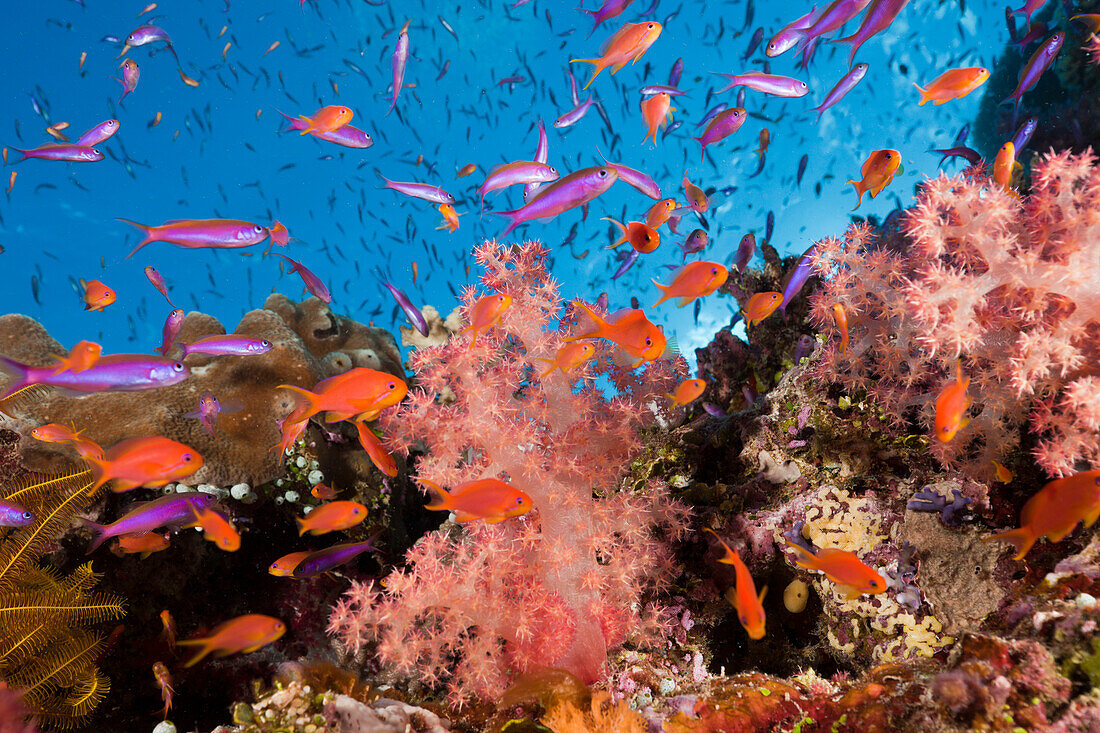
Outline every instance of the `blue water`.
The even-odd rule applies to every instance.
[[[567,70],[587,82],[590,67],[567,60],[598,55],[599,45],[625,21],[639,21],[650,2],[641,0],[586,40],[592,22],[566,2],[535,0],[512,11],[508,3],[387,3],[275,0],[166,0],[139,21],[140,2],[43,0],[8,4],[2,46],[7,70],[0,79],[0,143],[26,149],[50,141],[31,94],[54,123],[68,120],[72,139],[107,117],[121,120],[121,132],[103,145],[115,154],[99,164],[29,161],[9,170],[19,171],[13,192],[0,203],[5,288],[0,289],[0,312],[23,312],[41,321],[66,347],[83,338],[102,342],[105,352],[152,350],[169,307],[142,274],[152,264],[168,279],[175,304],[215,315],[230,329],[272,291],[300,294],[299,276],[281,274],[277,257],[260,258],[261,250],[185,250],[157,242],[124,260],[139,237],[116,216],[156,225],[168,219],[224,217],[286,224],[295,240],[284,252],[318,273],[334,292],[333,310],[395,330],[404,321],[370,272],[378,264],[418,303],[429,302],[445,313],[457,303],[473,245],[504,230],[503,218],[477,212],[475,191],[487,169],[501,162],[534,157],[537,118],[547,121],[551,164],[564,173],[599,162],[598,152],[653,175],[666,195],[684,200],[680,182],[685,170],[696,184],[733,193],[711,197],[710,246],[700,257],[727,262],[746,230],[763,240],[766,213],[775,211],[774,245],[783,255],[801,252],[816,239],[843,231],[856,197],[849,184],[872,149],[896,148],[903,154],[903,171],[876,201],[866,196],[858,213],[881,216],[911,200],[914,184],[937,170],[932,147],[949,147],[958,129],[975,116],[981,91],[941,106],[918,106],[914,82],[924,84],[952,66],[993,66],[1007,39],[1002,5],[913,0],[889,30],[865,43],[856,58],[871,65],[864,81],[816,124],[813,108],[847,70],[848,45],[826,45],[806,73],[797,71],[793,53],[771,60],[771,72],[805,79],[812,92],[801,99],[779,99],[748,90],[745,105],[752,116],[737,134],[708,149],[715,163],[700,164],[695,124],[719,100],[734,104],[736,91],[714,95],[726,82],[710,73],[763,69],[763,49],[741,61],[756,27],[767,37],[811,7],[810,0],[757,4],[747,27],[745,2],[659,2],[650,17],[664,23],[663,33],[643,60],[591,85],[609,117],[613,135],[594,108],[577,126],[560,132],[549,125],[571,107]],[[662,229],[663,245],[615,283],[605,216],[641,220],[652,201],[621,182],[593,203],[586,223],[576,209],[547,224],[530,224],[511,236],[540,239],[551,249],[564,296],[592,298],[607,290],[613,309],[637,296],[646,309],[657,298],[650,277],[668,282],[666,265],[683,262],[675,237]],[[311,114],[321,104],[347,104],[376,144],[367,150],[350,150],[292,133],[281,136],[279,112]],[[140,86],[119,106],[118,45],[100,40],[109,34],[121,38],[150,17],[171,35],[186,73],[202,83],[197,89],[182,84],[172,55],[147,45],[128,52],[141,68]],[[651,313],[689,354],[729,321],[737,303],[717,294],[706,299],[697,318],[667,302]],[[687,122],[655,146],[644,143],[638,91],[644,84],[664,84],[678,57],[685,62],[675,117]],[[434,230],[442,219],[432,205],[378,189],[375,167],[391,179],[439,184],[457,196],[462,227],[454,234]],[[395,30],[410,17],[410,57],[397,113],[386,115]],[[102,312],[84,312],[78,278],[102,280],[118,292],[118,301]],[[762,127],[772,138],[763,174],[751,179]],[[517,188],[490,196],[497,210],[523,204]],[[803,153],[810,161],[800,188],[793,179]],[[482,170],[456,181],[455,170],[472,161]],[[571,246],[560,246],[574,224],[579,232]],[[522,84],[497,85],[499,78],[525,76]],[[698,225],[686,217],[679,230],[685,235]]]

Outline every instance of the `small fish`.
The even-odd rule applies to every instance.
[[[646,23],[627,23],[606,42],[601,49],[601,56],[594,58],[571,59],[569,63],[588,63],[593,65],[594,69],[593,75],[583,88],[586,89],[604,69],[611,67],[613,75],[629,62],[635,63],[656,41],[663,29],[661,23],[650,22]]]
[[[364,421],[355,423],[360,444],[367,453],[374,465],[383,473],[388,476],[393,477],[397,475],[398,469],[393,457],[385,449],[381,441]]]
[[[85,519],[81,522],[95,533],[95,538],[88,550],[89,554],[111,538],[126,535],[131,535],[149,532],[164,527],[177,527],[194,524],[194,507],[203,508],[215,502],[215,496],[199,492],[186,492],[184,493],[173,493],[154,500],[138,504],[122,517],[110,525],[101,525]]]
[[[416,182],[398,182],[389,180],[376,171],[377,175],[386,183],[382,188],[394,190],[404,195],[428,201],[435,204],[455,204],[455,197],[438,186]]]
[[[926,87],[922,89],[919,85],[913,84],[921,95],[919,107],[931,100],[935,105],[941,105],[948,101],[965,96],[985,83],[990,75],[989,70],[983,67],[954,68],[944,72]]]
[[[180,345],[183,357],[193,354],[218,355],[235,355],[240,356],[259,355],[269,352],[274,347],[269,340],[234,335],[214,335],[201,338],[192,342]]]
[[[22,154],[22,158],[18,162],[30,159],[35,159],[75,163],[84,162],[98,162],[103,160],[105,156],[100,150],[91,146],[65,143],[55,144],[51,143],[27,150],[15,148],[11,149]]]
[[[278,254],[290,267],[290,272],[299,274],[303,281],[305,290],[318,298],[326,304],[332,302],[332,295],[328,288],[317,275],[307,268],[300,262],[292,259],[284,255]]]
[[[672,282],[668,285],[662,285],[654,279],[653,283],[662,293],[661,297],[654,303],[654,307],[671,298],[678,298],[677,307],[683,307],[697,299],[711,294],[724,284],[728,276],[728,269],[719,263],[703,261],[694,261],[681,267],[674,272]]]
[[[338,131],[349,123],[354,116],[351,109],[345,106],[331,105],[319,108],[311,117],[300,115],[298,119],[306,125],[300,129],[300,136],[314,132],[327,133]]]
[[[848,43],[852,45],[848,65],[852,65],[856,53],[863,43],[872,37],[888,28],[909,2],[911,0],[873,0],[856,32],[850,36],[833,40],[832,43]],[[865,4],[863,0],[859,0],[861,4]],[[854,12],[858,13],[861,7]]]
[[[482,520],[490,524],[499,523],[508,518],[522,515],[533,509],[533,502],[526,493],[496,478],[485,478],[463,482],[449,492],[433,482],[418,477],[417,481],[437,494],[438,499],[426,505],[426,509],[437,511],[452,511],[455,515],[455,521],[459,523]]]
[[[1049,482],[1026,502],[1021,512],[1020,519],[1021,527],[996,534],[983,539],[1010,542],[1017,551],[1014,559],[1022,561],[1037,540],[1045,536],[1052,542],[1059,542],[1072,532],[1080,521],[1084,523],[1085,528],[1091,527],[1100,515],[1100,470],[1093,470],[1078,473]]]
[[[664,355],[668,344],[667,339],[663,332],[645,317],[643,311],[636,309],[624,309],[611,314],[606,319],[580,300],[569,301],[579,313],[585,315],[591,323],[581,327],[578,321],[578,332],[563,340],[570,342],[588,338],[599,338],[611,341],[616,344],[635,359],[634,366],[656,360]]]
[[[532,360],[541,362],[548,365],[544,371],[538,375],[540,379],[544,379],[556,370],[561,370],[563,374],[567,375],[571,372],[590,359],[595,355],[595,348],[593,344],[585,342],[565,343],[558,349],[553,360],[536,357]]]
[[[158,661],[154,663],[152,670],[156,682],[161,691],[162,701],[164,703],[163,716],[165,721],[172,706],[174,691],[172,683],[172,679],[167,667],[163,662]],[[148,6],[149,9],[157,7],[155,3]]]
[[[83,133],[78,139],[76,145],[94,146],[112,137],[120,128],[119,120],[109,119],[98,124]]]
[[[818,113],[817,121],[819,121],[823,112],[837,103],[849,93],[865,76],[869,67],[867,63],[859,63],[850,69],[836,84],[829,92],[822,103],[811,110]],[[802,178],[799,174],[799,183]]]
[[[114,492],[119,493],[141,487],[158,488],[184,479],[198,471],[203,465],[202,455],[188,446],[161,436],[149,436],[125,440],[109,448],[103,458],[86,457],[92,471],[93,483],[88,489],[89,493],[110,481]]]
[[[739,272],[743,274],[747,268],[748,264],[752,259],[756,250],[756,243],[755,236],[751,231],[743,236],[739,243],[735,258],[734,266]]]
[[[796,98],[804,96],[810,92],[807,83],[793,78],[752,71],[737,75],[720,73],[716,74],[727,78],[731,82],[717,93],[721,93],[738,86],[744,86],[753,90],[779,97]]]
[[[735,585],[732,602],[738,613],[739,621],[752,640],[762,639],[765,634],[765,613],[762,603],[767,591],[765,586],[757,596],[754,582],[747,567],[741,559],[737,551],[733,550],[712,530],[707,528],[724,548],[724,556],[718,559],[719,563],[731,565],[735,568]]]
[[[439,212],[444,218],[444,222],[435,229],[440,230],[446,229],[451,234],[459,228],[459,215],[452,204],[440,204],[438,208]]]
[[[120,104],[125,97],[136,89],[140,79],[140,70],[136,62],[132,59],[125,59],[120,66],[122,69],[122,79],[112,77],[122,85],[123,91],[118,101]]]
[[[853,552],[832,548],[820,549],[816,555],[812,554],[804,548],[787,540],[787,545],[796,551],[800,557],[795,562],[798,566],[806,569],[820,571],[837,585],[839,590],[850,600],[864,594],[879,594],[885,592],[887,588],[885,579],[876,571],[862,562]]]
[[[1015,145],[1011,140],[1003,144],[996,155],[992,168],[992,178],[994,183],[1007,191],[1011,191],[1011,184],[1015,170],[1021,166],[1016,162]]]
[[[309,554],[305,557],[298,561],[291,573],[291,577],[300,578],[312,577],[331,570],[338,566],[349,562],[364,552],[378,550],[372,543],[373,537],[362,542],[338,544]]]
[[[1063,44],[1065,35],[1063,32],[1056,32],[1043,41],[1020,71],[1016,88],[1003,102],[1013,101],[1013,109],[1011,127],[1015,126],[1020,103],[1023,95],[1033,87],[1058,56]]]
[[[608,190],[615,181],[619,179],[619,174],[614,166],[588,167],[577,170],[539,189],[525,205],[515,210],[492,212],[510,220],[509,225],[500,236],[506,236],[522,223],[534,220],[551,219],[571,209],[585,205]]]
[[[619,163],[610,162],[600,153],[606,165],[614,170],[618,176],[618,180],[623,181],[648,197],[655,199],[661,199],[661,189],[652,178],[643,172]]]
[[[468,163],[456,172],[456,179],[468,176],[474,173],[477,169],[477,165],[473,163]]]
[[[493,326],[499,322],[503,314],[512,304],[513,299],[510,295],[499,293],[482,296],[470,306],[467,317],[469,324],[460,334],[465,334],[469,332],[473,332],[470,348],[476,345],[478,333],[485,333]]]
[[[347,124],[334,131],[326,132],[315,130],[309,132],[313,137],[345,147],[357,149],[365,149],[371,147],[374,143],[370,134],[351,125]],[[308,127],[308,123],[299,118],[294,118],[280,111],[276,110],[288,123],[288,127],[284,128],[280,132],[300,131]]]
[[[205,539],[212,542],[223,551],[234,552],[240,548],[241,538],[234,526],[228,519],[218,512],[208,507],[200,508],[192,507],[197,525],[203,529]]]
[[[992,460],[992,464],[994,468],[994,474],[995,480],[1005,484],[1012,482],[1013,478],[1012,472],[999,462],[995,460]]]
[[[705,249],[709,243],[709,234],[703,228],[696,228],[687,236],[683,242],[679,245],[686,261],[687,255],[699,253]]]
[[[303,423],[320,412],[327,412],[326,422],[334,422],[354,418],[358,421],[375,419],[381,411],[400,402],[407,395],[408,387],[404,381],[387,373],[364,367],[356,367],[348,371],[318,382],[312,392],[293,385],[279,385],[279,388],[290,390],[303,400],[300,404],[300,408],[287,419],[289,423]]]
[[[273,245],[286,247],[289,243],[290,238],[288,228],[276,219],[268,228],[270,238]]]
[[[673,392],[665,395],[672,400],[669,409],[674,409],[678,406],[686,406],[701,396],[705,390],[706,386],[706,381],[702,379],[687,379],[679,383]]]
[[[500,189],[515,185],[522,185],[532,183],[547,183],[559,179],[559,173],[555,168],[536,161],[517,161],[500,165],[493,168],[477,192],[480,198],[481,208],[483,208],[485,194]]]
[[[82,279],[79,281],[83,291],[83,299],[85,303],[84,310],[99,311],[110,305],[116,301],[117,297],[116,293],[110,288],[100,281],[96,280],[92,280],[86,281]]]
[[[832,307],[833,318],[840,333],[840,354],[845,355],[849,344],[849,336],[847,315],[845,310],[840,303],[834,303]]]
[[[162,345],[154,350],[160,354],[165,356],[175,343],[176,339],[181,331],[185,318],[185,313],[182,309],[176,308],[170,312],[166,319],[162,329]]]
[[[969,422],[966,413],[971,403],[970,398],[966,395],[969,384],[969,377],[964,377],[961,366],[961,360],[956,361],[956,380],[947,384],[936,397],[935,404],[935,417],[934,424],[936,437],[942,442],[946,443],[953,439],[958,431],[966,426]]]
[[[88,341],[79,341],[70,351],[68,357],[56,356],[56,368],[55,375],[67,370],[76,373],[83,372],[96,364],[101,356],[102,348],[100,344]]]
[[[665,92],[642,100],[640,104],[643,120],[648,128],[647,133],[643,137],[642,143],[644,144],[647,138],[651,137],[655,146],[657,130],[668,122],[671,117],[671,112],[675,110],[671,105],[671,97]]]
[[[219,657],[242,652],[249,653],[257,650],[281,638],[286,633],[286,626],[282,621],[269,616],[257,614],[246,614],[229,620],[215,627],[208,636],[177,642],[178,646],[198,646],[200,651],[190,660],[184,664],[185,668],[193,666],[212,652]]]
[[[901,155],[897,150],[888,149],[873,151],[864,163],[861,169],[862,180],[858,181],[850,180],[846,181],[854,186],[859,196],[857,203],[853,210],[857,209],[861,203],[863,194],[869,191],[873,200],[892,180],[901,162]]]
[[[65,371],[55,374],[55,366],[37,367],[27,365],[0,355],[0,370],[10,377],[0,401],[30,385],[41,384],[54,387],[72,394],[82,394],[105,391],[136,391],[167,386],[181,382],[189,376],[189,369],[179,361],[137,354],[112,354],[100,358],[94,365],[79,373]]]
[[[742,126],[747,116],[746,109],[739,107],[734,107],[716,114],[708,125],[701,136],[692,138],[701,144],[701,162],[705,160],[706,146],[719,142],[735,132]]]
[[[174,307],[167,292],[167,285],[162,275],[152,266],[145,266],[144,272],[148,280],[168,302],[168,303]]]
[[[779,306],[783,299],[783,294],[778,292],[760,292],[751,296],[744,307],[740,311],[744,317],[748,326],[757,325],[773,313]]]
[[[677,202],[673,199],[663,199],[653,204],[647,212],[645,223],[650,227],[655,230],[667,222],[673,212],[677,207]]]
[[[703,190],[689,181],[685,172],[683,179],[683,187],[691,209],[697,213],[701,214],[706,212],[709,208],[709,200]]]
[[[311,495],[323,501],[328,501],[333,499],[337,496],[337,492],[326,484],[320,483],[314,486],[311,490]]]
[[[224,401],[220,401],[213,393],[207,392],[199,397],[198,409],[183,415],[184,418],[199,419],[203,426],[212,437],[216,437],[215,430],[215,424],[220,414],[232,414],[245,408],[244,402],[234,398],[228,398]]]
[[[162,622],[162,630],[161,637],[165,642],[168,647],[174,651],[176,644],[176,627],[175,622],[169,610],[165,609],[158,615]]]
[[[621,231],[621,237],[608,247],[613,249],[624,243],[629,243],[634,250],[641,253],[651,253],[660,245],[660,234],[646,223],[637,221],[632,221],[625,225],[611,217],[604,217],[600,220],[610,221]]]
[[[187,219],[171,220],[159,226],[150,226],[117,217],[116,221],[121,221],[140,230],[144,236],[140,243],[125,257],[128,258],[148,244],[154,242],[167,242],[183,248],[237,248],[250,246],[260,243],[270,235],[265,227],[246,221],[227,219]]]
[[[0,527],[19,527],[28,526],[34,523],[35,519],[34,514],[23,506],[15,502],[0,500]]]
[[[194,88],[199,86],[200,82],[190,77],[184,73],[182,69],[177,69],[178,73],[182,80],[186,85]]]
[[[144,534],[124,535],[120,536],[112,552],[119,556],[130,554],[140,554],[143,560],[153,553],[163,551],[171,545],[168,535],[150,532]]]
[[[395,108],[398,97],[403,86],[406,66],[409,55],[409,37],[407,31],[412,21],[408,19],[400,30],[398,36],[391,59],[392,93],[391,103],[386,113],[387,116]]]
[[[278,577],[287,577],[292,575],[297,566],[301,561],[312,553],[309,551],[299,551],[287,554],[272,562],[268,569],[269,574]]]

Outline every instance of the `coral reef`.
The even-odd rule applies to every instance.
[[[655,423],[656,402],[684,375],[683,362],[657,361],[636,373],[613,365],[608,348],[600,345],[598,359],[571,376],[557,372],[540,381],[533,378],[533,358],[553,356],[564,334],[550,329],[560,310],[557,289],[546,271],[546,251],[536,242],[507,248],[489,241],[476,249],[486,291],[510,294],[513,304],[502,312],[499,324],[473,342],[464,337],[417,351],[412,358],[418,385],[398,412],[380,421],[390,444],[406,450],[415,443],[428,451],[417,464],[418,476],[446,487],[481,477],[503,476],[533,499],[534,511],[496,526],[478,522],[436,531],[421,539],[406,556],[406,567],[383,579],[381,594],[372,583],[356,583],[332,612],[330,630],[352,654],[374,647],[384,663],[431,686],[444,683],[452,701],[499,695],[511,676],[538,664],[560,667],[591,683],[604,671],[607,652],[629,638],[645,640],[647,630],[659,628],[656,608],[642,608],[643,592],[666,585],[674,568],[666,541],[682,535],[685,511],[656,480],[636,491],[620,490],[617,480],[638,450],[638,431]],[[599,376],[607,377],[618,396],[606,399],[592,383]],[[462,299],[467,310],[478,298],[477,290],[469,287]]]

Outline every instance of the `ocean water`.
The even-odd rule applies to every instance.
[[[477,270],[467,273],[472,245],[503,232],[504,218],[477,210],[476,189],[492,165],[534,157],[539,118],[547,124],[550,163],[563,174],[600,162],[600,154],[651,174],[666,195],[683,200],[683,174],[713,193],[705,222],[711,244],[699,257],[729,263],[742,235],[751,230],[762,243],[767,213],[774,212],[773,244],[783,255],[799,253],[820,237],[842,233],[857,198],[850,184],[870,151],[893,147],[902,153],[902,170],[877,200],[866,196],[857,214],[878,216],[910,203],[915,183],[936,173],[939,157],[928,149],[950,147],[959,129],[975,117],[983,89],[941,106],[919,106],[914,83],[926,84],[950,67],[996,65],[1008,40],[1003,4],[912,0],[889,29],[866,42],[855,57],[871,66],[865,80],[819,120],[812,110],[848,69],[848,44],[823,44],[807,71],[798,70],[794,52],[768,60],[762,47],[779,28],[810,10],[813,2],[683,2],[638,0],[587,38],[593,22],[571,2],[433,2],[165,0],[139,18],[143,2],[43,0],[6,5],[7,30],[0,41],[8,67],[0,82],[0,143],[15,149],[50,143],[46,125],[67,122],[70,139],[109,117],[121,121],[120,133],[99,146],[109,155],[103,162],[74,164],[34,160],[4,169],[18,173],[13,189],[0,203],[5,288],[0,289],[0,312],[23,312],[41,321],[66,347],[83,338],[101,342],[107,352],[148,352],[160,343],[160,329],[170,307],[146,280],[142,268],[151,264],[167,278],[175,305],[215,315],[231,330],[244,312],[261,306],[269,292],[301,293],[299,276],[281,273],[280,258],[260,256],[266,244],[240,250],[185,250],[159,241],[126,258],[140,237],[117,217],[154,225],[170,219],[224,217],[287,225],[293,240],[282,252],[314,270],[334,292],[333,310],[392,329],[405,321],[372,273],[378,267],[414,299],[447,313]],[[702,223],[685,215],[677,237],[662,228],[662,245],[616,282],[609,278],[619,263],[607,248],[610,226],[599,218],[642,219],[652,200],[621,182],[591,204],[586,221],[579,210],[523,227],[505,239],[538,238],[550,248],[564,297],[594,298],[607,291],[612,308],[627,307],[634,296],[689,355],[729,322],[738,305],[726,295],[705,298],[697,315],[670,302],[649,311],[658,294],[649,279],[668,282],[669,268],[685,261],[676,243]],[[640,62],[596,79],[589,89],[601,104],[570,129],[556,130],[551,122],[572,108],[568,71],[584,85],[592,67],[568,61],[598,55],[600,45],[625,22],[662,22],[663,33]],[[719,94],[726,81],[713,74],[765,70],[806,80],[811,93],[791,100],[746,90],[747,123],[700,160],[697,122],[719,101],[734,106],[737,90]],[[296,133],[283,134],[280,113],[309,114],[325,103],[347,105],[376,143],[366,150],[344,148]],[[685,124],[654,144],[641,142],[645,129],[639,108],[641,86],[668,83],[670,68],[681,57],[684,69],[673,119]],[[149,20],[170,34],[183,71],[200,85],[183,84],[174,58],[158,43],[129,50],[141,71],[139,86],[119,104],[118,39]],[[434,205],[380,189],[377,171],[394,180],[433,183],[455,194],[461,225],[455,234],[435,229],[442,220]],[[396,111],[387,115],[394,41],[406,20],[411,51]],[[118,292],[118,301],[101,312],[84,311],[78,279],[99,279]],[[522,206],[519,187],[488,196],[493,210]],[[765,127],[772,137],[762,171],[756,177],[758,136]],[[763,44],[745,55],[755,30],[762,29]],[[800,186],[794,176],[803,154],[809,162]],[[480,169],[458,180],[455,172],[469,162]]]

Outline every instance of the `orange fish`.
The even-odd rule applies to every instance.
[[[365,505],[353,501],[333,501],[317,507],[303,518],[296,518],[300,537],[308,532],[315,535],[324,534],[328,532],[347,529],[356,525],[365,520],[368,512]]]
[[[311,551],[301,551],[287,554],[279,558],[270,565],[268,570],[269,574],[279,577],[286,577],[290,576],[301,561],[312,553]]]
[[[705,213],[709,208],[709,200],[704,191],[700,188],[689,181],[685,173],[683,180],[683,184],[684,190],[691,208],[698,213]]]
[[[456,172],[456,178],[460,178],[468,176],[474,173],[477,169],[477,165],[472,163],[468,163]]]
[[[992,462],[995,472],[995,480],[1005,484],[1010,483],[1013,479],[1013,474],[1003,465],[994,459]]]
[[[263,55],[265,56],[279,47],[281,41],[276,40],[266,50]]]
[[[380,440],[365,422],[355,422],[360,443],[376,467],[387,476],[393,477],[397,475],[398,471],[396,463],[392,455],[387,452]]]
[[[85,460],[90,464],[94,481],[88,494],[111,480],[113,492],[124,492],[140,487],[159,488],[173,482],[177,482],[195,473],[203,464],[202,455],[188,446],[161,436],[149,436],[125,440],[111,447],[102,458],[86,456]]]
[[[591,79],[584,85],[585,90],[605,68],[612,67],[612,74],[616,73],[629,61],[635,62],[650,48],[662,31],[662,25],[653,21],[646,23],[627,23],[606,42],[601,49],[601,57],[586,59],[571,59],[570,63],[580,62],[593,64],[595,70]]]
[[[607,248],[614,248],[627,241],[638,253],[649,253],[655,250],[660,244],[660,234],[647,224],[639,221],[633,221],[625,225],[611,217],[603,217],[602,220],[609,221],[620,229],[622,236]]]
[[[646,224],[650,227],[655,230],[666,223],[677,206],[676,200],[671,199],[664,199],[657,202],[651,206],[647,213]]]
[[[143,560],[151,554],[168,548],[170,544],[168,536],[152,532],[141,535],[122,535],[118,537],[116,548],[116,554],[122,555],[140,553]]]
[[[161,636],[169,647],[174,649],[176,645],[176,626],[173,618],[169,610],[165,609],[159,615],[162,622],[162,629]]]
[[[156,681],[161,691],[164,707],[163,714],[165,721],[172,705],[174,690],[171,677],[167,667],[163,662],[158,661],[154,663],[152,670]],[[154,3],[151,7],[155,7]]]
[[[85,304],[85,310],[99,311],[115,302],[117,298],[116,293],[100,281],[96,280],[92,280],[86,281],[82,279],[79,282],[84,291],[83,297]]]
[[[10,174],[9,179],[9,185],[6,190],[6,194],[10,195],[17,177],[18,172],[13,170]],[[5,165],[6,163],[6,147],[5,150]]]
[[[595,348],[593,344],[585,342],[577,342],[563,344],[557,351],[554,359],[537,358],[533,359],[549,365],[539,376],[541,380],[557,369],[568,375],[572,371],[594,356]]]
[[[446,229],[451,234],[459,228],[459,217],[452,204],[440,204],[438,209],[440,213],[444,218],[444,223],[437,228],[437,230]]]
[[[834,303],[832,308],[834,320],[841,336],[840,343],[840,352],[842,355],[846,353],[849,343],[849,338],[848,323],[846,313],[843,307],[840,303]]]
[[[839,590],[844,593],[849,600],[864,594],[879,594],[886,591],[886,580],[876,571],[862,562],[853,552],[832,548],[820,549],[815,556],[802,547],[788,541],[787,545],[795,550],[801,557],[794,562],[801,568],[820,571],[836,584]]]
[[[956,380],[947,384],[940,392],[935,401],[935,435],[942,442],[949,442],[960,429],[964,428],[969,422],[966,412],[972,402],[966,394],[969,383],[969,377],[964,378],[961,368],[961,359],[956,364]]]
[[[854,185],[859,195],[856,206],[853,210],[858,209],[865,192],[869,191],[873,199],[891,182],[901,162],[901,156],[897,150],[887,149],[872,152],[861,168],[862,179],[858,182],[851,180],[845,182]]]
[[[992,178],[994,183],[1007,191],[1011,191],[1011,184],[1015,170],[1019,165],[1015,159],[1015,146],[1013,141],[1008,141],[1001,146],[995,158],[992,169]]]
[[[782,293],[770,291],[753,294],[741,310],[742,314],[746,320],[747,325],[752,326],[760,323],[773,313],[781,304],[783,297]]]
[[[200,82],[190,77],[183,72],[183,70],[178,68],[177,70],[182,81],[188,86],[195,88],[199,86]]]
[[[224,551],[231,552],[237,551],[241,544],[241,539],[233,524],[221,514],[207,507],[201,509],[191,506],[195,515],[197,524],[204,530],[204,538],[212,542]]]
[[[212,652],[217,658],[240,652],[250,653],[281,638],[286,632],[286,625],[278,619],[269,616],[257,614],[246,614],[229,620],[216,626],[208,636],[178,642],[178,646],[198,646],[200,651],[183,667],[191,667]]]
[[[496,478],[485,478],[464,482],[455,487],[449,492],[433,482],[420,478],[416,480],[438,494],[439,499],[425,506],[428,510],[451,511],[455,512],[455,521],[460,523],[484,519],[489,524],[499,523],[510,517],[519,516],[528,512],[534,506],[531,498],[524,492]]]
[[[300,131],[300,135],[318,132],[324,133],[337,131],[347,125],[353,117],[353,112],[348,107],[331,105],[320,108],[315,112],[312,118],[300,114],[299,119],[308,124]]]
[[[49,423],[33,428],[30,432],[32,436],[38,440],[45,442],[64,444],[69,443],[77,439],[83,431],[77,431],[74,429],[58,423]]]
[[[97,363],[103,349],[99,344],[88,341],[80,341],[71,350],[68,357],[56,356],[57,369],[54,373],[55,375],[67,370],[76,373],[84,371]]]
[[[718,562],[735,566],[735,597],[734,607],[738,612],[739,620],[751,639],[758,640],[765,636],[765,614],[762,603],[767,591],[765,586],[757,596],[754,582],[747,567],[740,558],[738,552],[732,549],[712,530],[708,529],[724,548],[725,554]]]
[[[654,303],[654,307],[671,298],[679,298],[678,307],[683,307],[700,297],[712,294],[725,282],[728,276],[728,269],[719,263],[703,261],[695,261],[678,268],[673,274],[673,281],[668,286],[658,283],[654,278],[653,282],[662,293],[660,299]]]
[[[673,393],[666,395],[673,401],[669,409],[673,409],[678,406],[686,406],[702,395],[706,387],[706,381],[702,379],[688,379],[681,382],[676,388]]]
[[[671,112],[675,110],[671,105],[671,96],[665,92],[641,100],[640,106],[643,118],[648,130],[642,141],[643,145],[646,139],[652,136],[653,144],[657,144],[656,136],[658,128],[665,126],[671,117]]]
[[[318,382],[312,392],[293,385],[279,385],[279,388],[288,389],[306,400],[301,407],[289,416],[283,425],[284,443],[288,433],[294,429],[293,423],[302,422],[321,412],[326,412],[325,422],[335,422],[352,418],[359,420],[372,420],[383,410],[400,402],[407,393],[407,383],[390,374],[365,367],[356,367],[342,374]]]
[[[470,325],[459,333],[463,334],[472,331],[473,337],[470,347],[475,345],[479,333],[487,332],[491,327],[499,322],[503,313],[512,305],[512,296],[501,293],[485,295],[477,300],[469,309],[468,317]]]
[[[294,410],[296,411],[283,420],[280,426],[282,436],[280,442],[271,449],[278,452],[278,460],[281,465],[286,455],[286,452],[296,443],[308,425],[308,418],[304,419],[300,419],[296,416],[304,413],[305,407]]]
[[[962,68],[950,69],[942,74],[923,90],[919,85],[913,84],[921,95],[919,107],[931,100],[936,105],[940,105],[948,101],[965,96],[982,85],[988,80],[990,73],[988,69],[981,67]]]
[[[661,330],[646,318],[641,309],[623,309],[611,314],[605,319],[580,300],[569,301],[577,309],[585,314],[592,323],[580,332],[564,339],[567,343],[588,338],[602,338],[613,342],[635,359],[634,366],[656,360],[666,353],[667,339]]]
[[[758,161],[766,154],[770,144],[770,131],[766,128],[762,128],[759,134],[759,147],[753,151],[758,155]]]
[[[336,491],[324,483],[320,483],[313,486],[311,490],[311,495],[323,501],[328,501],[334,499],[337,495]]]
[[[1080,521],[1087,528],[1091,527],[1100,515],[1100,470],[1091,470],[1051,481],[1025,503],[1020,516],[1021,527],[984,538],[986,540],[999,540],[1011,543],[1018,550],[1013,559],[1022,560],[1040,537],[1046,537],[1052,542],[1059,542],[1072,532]]]

